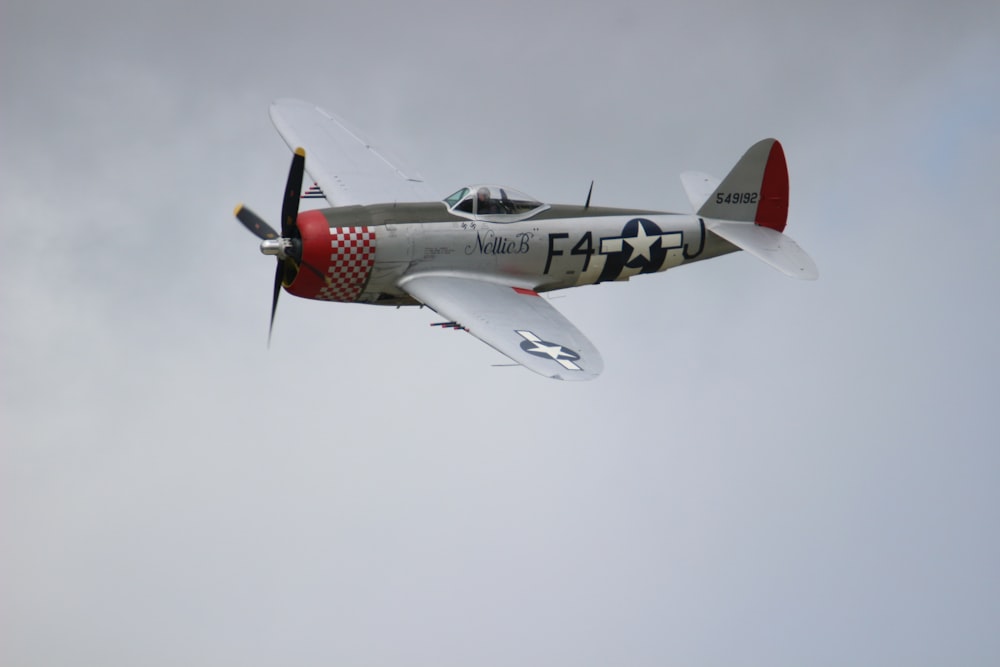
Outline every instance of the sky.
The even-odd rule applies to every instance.
[[[993,412],[1000,396],[996,177],[1000,170],[1000,6],[993,2],[571,2],[284,3],[7,1],[0,15],[0,221],[6,234],[0,258],[0,663],[13,666],[222,665],[994,665],[1000,662],[1000,441]],[[677,174],[691,169],[723,176],[752,142],[778,136],[789,161],[791,200],[787,232],[815,259],[821,274],[817,282],[792,281],[743,252],[633,281],[557,292],[555,305],[601,349],[606,371],[593,383],[559,383],[518,368],[470,336],[429,327],[433,312],[281,299],[271,349],[266,344],[273,266],[231,214],[239,201],[276,221],[290,154],[267,119],[269,101],[290,95],[329,108],[408,160],[442,196],[470,182],[502,182],[549,203],[581,202],[594,179],[593,204],[689,211]]]

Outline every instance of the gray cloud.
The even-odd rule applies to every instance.
[[[608,664],[775,664],[996,663],[1000,648],[991,625],[998,610],[997,455],[990,413],[997,392],[996,223],[991,194],[998,154],[997,9],[986,3],[789,6],[785,3],[688,5],[422,5],[305,3],[250,9],[235,3],[50,4],[13,3],[5,12],[0,57],[0,212],[8,238],[2,256],[0,512],[0,622],[6,630],[3,664]],[[601,348],[608,369],[597,382],[568,387],[494,364],[504,360],[468,336],[431,330],[431,313],[281,300],[272,349],[265,348],[271,266],[230,213],[240,200],[275,219],[289,155],[267,120],[267,103],[282,95],[300,96],[336,110],[416,164],[443,193],[467,180],[503,181],[548,201],[581,201],[592,178],[600,203],[687,209],[676,175],[687,168],[723,174],[747,146],[764,135],[782,138],[792,173],[791,233],[818,261],[821,281],[801,285],[740,254],[669,273],[561,294],[557,306]]]

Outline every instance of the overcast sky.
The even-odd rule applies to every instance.
[[[1000,5],[994,2],[673,2],[335,3],[7,1],[0,13],[0,272],[0,664],[13,666],[334,665],[994,665],[1000,662],[1000,439],[996,423],[1000,361],[998,176],[1000,172]],[[548,202],[579,202],[595,178],[594,204],[689,210],[677,174],[694,169],[723,176],[752,142],[774,135],[784,144],[792,182],[788,232],[817,261],[819,282],[795,282],[743,253],[631,281],[561,292],[555,304],[600,348],[607,370],[594,383],[555,383],[520,369],[468,335],[430,328],[431,312],[281,299],[272,347],[265,347],[273,264],[231,214],[241,200],[276,222],[290,155],[268,120],[267,105],[282,95],[303,98],[337,112],[418,167],[442,196],[471,181],[503,182]]]

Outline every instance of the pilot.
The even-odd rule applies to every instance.
[[[481,215],[486,214],[493,214],[500,213],[500,211],[495,200],[491,198],[489,188],[485,187],[480,187],[477,192],[477,214]]]

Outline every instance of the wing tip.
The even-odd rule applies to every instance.
[[[601,373],[587,373],[589,374],[566,376],[559,374],[545,376],[551,379],[563,381],[580,382],[591,381],[597,379]]]
[[[289,106],[313,106],[305,101],[297,98],[287,97],[281,97],[273,100],[270,107]]]

